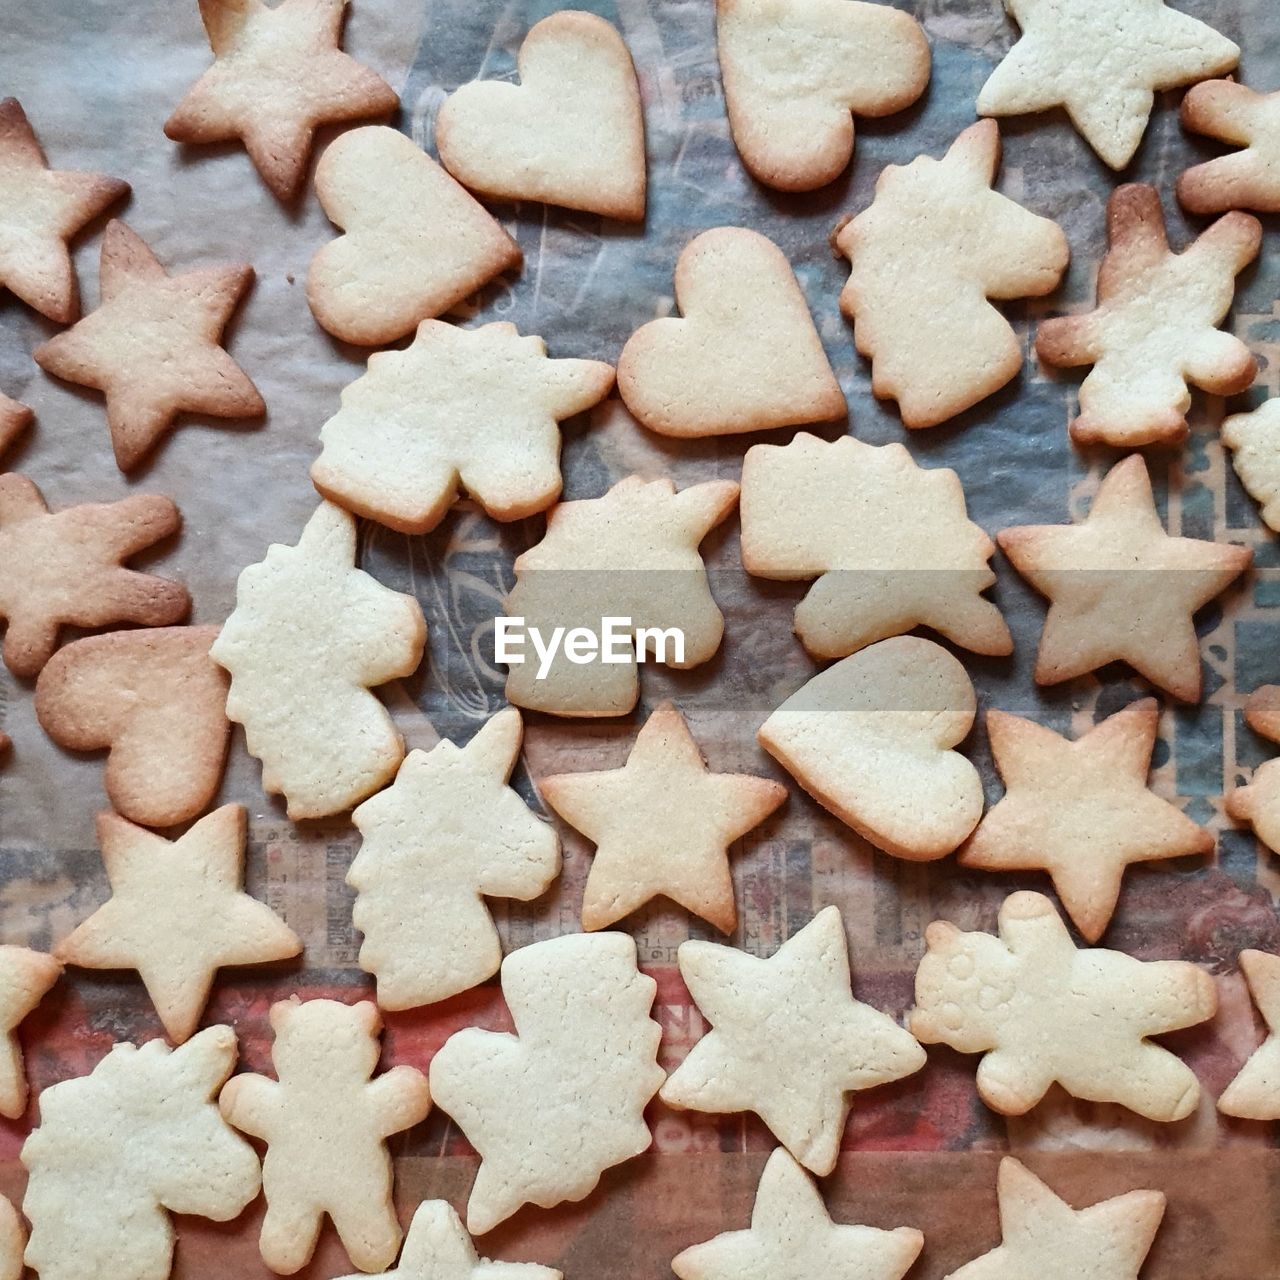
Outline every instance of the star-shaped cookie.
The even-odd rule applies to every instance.
[[[6,452],[19,435],[32,422],[33,412],[29,407],[0,393],[0,463]]]
[[[816,1186],[784,1148],[773,1152],[760,1179],[750,1229],[726,1233],[682,1251],[672,1262],[672,1269],[681,1280],[901,1280],[921,1251],[925,1239],[920,1231],[904,1227],[888,1230],[832,1222]]]
[[[584,892],[582,923],[588,932],[605,928],[661,894],[728,933],[737,923],[728,859],[729,846],[781,805],[788,793],[781,783],[751,775],[710,773],[680,711],[668,701],[654,711],[641,730],[623,769],[550,776],[538,783],[542,796],[558,814],[598,846]]]
[[[62,966],[54,956],[17,946],[0,946],[0,1114],[12,1119],[20,1118],[26,1110],[28,1090],[24,1072],[23,1054],[17,1036],[17,1027],[37,1005],[61,974]]]
[[[1247,785],[1233,789],[1227,796],[1226,811],[1236,822],[1248,822],[1261,842],[1275,852],[1280,852],[1280,757],[1272,757],[1257,767]],[[1273,742],[1280,743],[1280,686],[1264,685],[1254,690],[1247,699],[1244,710],[1245,721],[1253,731]]]
[[[1146,787],[1159,721],[1159,705],[1154,697],[1138,701],[1099,723],[1074,742],[1034,722],[994,709],[987,714],[987,727],[996,766],[1007,788],[1004,797],[987,813],[959,855],[961,864],[992,871],[1046,869],[1067,911],[1086,941],[1097,942],[1112,916],[1127,864],[1212,852],[1215,837]]]
[[[1135,454],[1119,462],[1103,479],[1086,520],[1074,525],[1020,526],[1000,532],[998,544],[1021,574],[1051,601],[1037,656],[1035,679],[1041,685],[1060,683],[1120,659],[1151,681],[1183,701],[1196,702],[1201,692],[1200,652],[1192,616],[1249,566],[1253,554],[1249,548],[1167,535],[1156,509],[1144,458]]]
[[[1214,80],[1194,86],[1183,99],[1180,118],[1184,128],[1244,149],[1189,168],[1177,181],[1178,200],[1190,211],[1201,215],[1243,208],[1264,212],[1280,212],[1280,92],[1262,94],[1232,80]]]
[[[78,287],[66,242],[90,221],[130,190],[126,182],[96,173],[52,170],[20,104],[11,97],[0,102],[0,291],[6,288],[41,314],[59,324],[71,324],[79,314]]]
[[[850,1105],[849,1093],[907,1077],[924,1066],[926,1054],[914,1037],[886,1015],[853,998],[845,932],[838,907],[827,907],[766,960],[726,946],[693,940],[681,945],[677,956],[681,974],[698,1008],[713,1026],[663,1085],[660,1096],[670,1106],[712,1113],[755,1112],[803,1166],[822,1177],[834,1168]]]
[[[1250,1057],[1219,1099],[1218,1108],[1225,1114],[1245,1119],[1264,1120],[1280,1120],[1280,956],[1255,950],[1241,951],[1239,961],[1254,1001],[1268,1028],[1268,1037]]]
[[[199,9],[216,60],[181,101],[163,128],[170,140],[188,143],[213,143],[239,138],[268,186],[281,201],[291,198],[301,184],[315,129],[321,124],[351,121],[386,114],[398,107],[399,97],[381,77],[339,49],[347,0],[282,0],[272,7],[260,0],[199,0]]]

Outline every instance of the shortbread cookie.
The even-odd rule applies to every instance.
[[[1232,303],[1235,276],[1257,255],[1261,240],[1261,225],[1251,215],[1232,212],[1215,223],[1181,254],[1170,251],[1158,193],[1148,185],[1129,184],[1114,191],[1106,208],[1108,248],[1097,280],[1097,307],[1093,312],[1044,320],[1037,333],[1036,352],[1044,363],[1065,367],[1093,364],[1079,389],[1079,414],[1070,425],[1071,437],[1079,443],[1134,447],[1160,442],[1177,443],[1186,437],[1191,383],[1214,395],[1234,395],[1252,384],[1258,365],[1246,344],[1218,328]]]
[[[44,1280],[84,1280],[89,1276],[125,1280],[160,1280],[170,1274],[175,1236],[170,1211],[225,1221],[235,1218],[258,1193],[262,1181],[259,1160],[252,1147],[222,1120],[214,1099],[236,1062],[236,1038],[229,1026],[208,1027],[176,1050],[157,1039],[140,1046],[118,1042],[87,1076],[62,1081],[43,1090],[40,1097],[40,1124],[24,1142],[20,1158],[30,1174],[22,1207],[32,1226],[24,1260]]]
[[[984,116],[1004,116],[1038,112],[1062,105],[1091,148],[1113,169],[1123,169],[1133,157],[1145,131],[1157,90],[1170,89],[1220,74],[1237,65],[1240,47],[1203,23],[1156,0],[1005,0],[1005,7],[1023,33],[978,94],[977,111]]]
[[[1215,845],[1214,834],[1191,821],[1182,811],[1147,788],[1147,781],[1159,723],[1159,703],[1150,697],[1134,703],[1097,724],[1074,742],[1035,722],[997,710],[988,711],[986,724],[995,763],[1006,788],[1003,798],[988,811],[959,854],[961,864],[990,871],[1046,869],[1070,918],[1087,941],[1096,942],[1113,915],[1125,868],[1132,863],[1211,853]]]
[[[596,14],[565,9],[541,20],[530,29],[517,56],[518,84],[479,79],[459,88],[441,106],[435,122],[435,139],[442,163],[458,180],[476,192],[501,199],[535,200],[627,221],[642,221],[645,214],[646,168],[644,128],[637,77],[627,48],[614,26]]]
[[[344,811],[383,786],[393,776],[404,755],[403,741],[372,688],[412,673],[421,661],[427,632],[422,610],[413,597],[390,590],[355,566],[356,524],[351,514],[325,501],[311,517],[296,546],[273,544],[262,562],[245,568],[238,579],[236,607],[209,652],[232,676],[226,715],[244,726],[248,751],[262,761],[264,790],[285,796],[291,819],[322,817]]]
[[[498,971],[502,958],[501,942],[484,896],[530,901],[544,893],[560,872],[560,841],[554,828],[534,814],[507,782],[521,752],[522,722],[518,710],[508,707],[490,719],[463,748],[444,739],[429,751],[413,750],[400,767],[394,784],[357,806],[351,817],[363,839],[346,880],[356,892],[352,921],[365,937],[358,956],[362,968],[376,976],[378,1004],[384,1009],[400,1010],[436,1002],[475,986]]]
[[[112,896],[55,948],[54,955],[65,964],[94,969],[137,969],[170,1039],[179,1044],[193,1035],[206,1004],[218,968],[259,964],[297,956],[303,943],[268,906],[243,892],[246,813],[240,805],[226,805],[201,819],[174,843],[108,812],[97,815],[97,833]]]
[[[758,732],[759,741],[791,773],[810,795],[879,849],[910,860],[933,860],[949,854],[970,834],[983,812],[983,791],[977,771],[955,748],[969,733],[977,710],[973,686],[960,661],[935,643],[915,637],[897,637],[874,644],[818,673],[772,713]]]
[[[988,564],[996,546],[967,516],[963,489],[954,470],[919,468],[901,443],[876,448],[846,435],[830,443],[809,434],[799,434],[786,446],[756,445],[746,453],[740,499],[742,560],[748,573],[775,580],[819,579],[795,611],[795,630],[811,655],[824,658],[845,656],[867,645],[925,624],[966,649],[1000,656],[1012,652],[1012,638],[997,607],[981,594],[997,580]]]
[[[1177,193],[1181,204],[1192,213],[1209,214],[1235,209],[1249,209],[1270,213],[1280,212],[1280,91],[1265,95],[1231,80],[1216,80],[1196,85],[1184,97],[1181,108],[1182,127],[1244,149],[1189,168],[1178,180]]]
[[[628,620],[631,633],[652,659],[682,670],[708,661],[720,646],[724,620],[712,596],[698,544],[736,505],[739,486],[733,481],[710,481],[677,492],[670,478],[647,482],[633,475],[618,482],[601,498],[560,503],[548,514],[545,538],[514,561],[516,583],[504,606],[507,617],[524,619],[523,662],[511,662],[506,684],[507,700],[522,707],[569,716],[612,716],[630,713],[639,696],[639,677],[635,662],[571,662],[561,649],[551,660],[541,661],[528,638],[534,627],[547,644],[558,626],[568,632],[583,626],[601,640],[605,618]],[[674,637],[655,634],[672,628],[683,637],[683,655]]]
[[[294,197],[302,183],[316,127],[388,114],[398,107],[398,95],[381,77],[339,49],[347,0],[279,0],[274,5],[261,0],[199,0],[199,8],[215,61],[180,102],[163,128],[169,139],[185,143],[214,143],[240,139],[267,186],[281,201]]]
[[[1161,1222],[1167,1198],[1159,1191],[1135,1190],[1076,1211],[1015,1158],[1005,1157],[999,1166],[997,1192],[1003,1241],[998,1247],[951,1273],[946,1280],[1023,1280],[1072,1276],[1098,1280],[1136,1280]]]
[[[22,1050],[18,1039],[17,1028],[59,978],[63,967],[55,957],[19,946],[0,946],[0,1115],[17,1120],[25,1113],[28,1093]]]
[[[909,1023],[912,1033],[925,1044],[944,1043],[961,1052],[985,1054],[977,1070],[978,1092],[987,1105],[1004,1115],[1022,1115],[1036,1105],[1055,1081],[1073,1096],[1087,1101],[1119,1103],[1154,1121],[1179,1121],[1194,1112],[1201,1092],[1194,1073],[1170,1052],[1146,1039],[1203,1022],[1214,1015],[1218,997],[1211,977],[1193,964],[1179,961],[1142,962],[1119,952],[1100,949],[1077,950],[1049,898],[1026,891],[1010,895],[1000,909],[998,938],[983,932],[962,932],[949,922],[935,921],[925,932],[927,948],[916,975],[916,1006]]]
[[[564,819],[597,846],[583,896],[582,927],[590,932],[609,926],[656,897],[663,895],[727,933],[736,928],[737,916],[728,859],[730,845],[757,826],[786,800],[786,787],[772,780],[748,775],[711,773],[682,715],[673,703],[665,702],[655,709],[639,732],[624,768],[550,776],[537,782],[542,798]]]
[[[769,238],[742,227],[721,227],[700,234],[682,250],[675,269],[675,301],[683,315],[652,320],[630,336],[618,360],[618,391],[631,414],[649,429],[667,436],[692,437],[732,434],[832,420],[846,415],[846,401],[817,334],[805,297],[785,256]]]
[[[713,1113],[755,1112],[803,1166],[822,1177],[834,1170],[853,1092],[910,1076],[925,1064],[926,1054],[914,1037],[884,1014],[853,998],[845,932],[838,907],[827,907],[766,960],[726,946],[700,941],[683,942],[677,955],[681,974],[701,1014],[712,1027],[670,1076],[659,1095],[668,1106]]]
[[[1248,822],[1259,839],[1274,852],[1280,852],[1280,756],[1266,761],[1255,770],[1248,785],[1234,789],[1226,798],[1227,813],[1238,822]],[[1261,686],[1249,696],[1245,706],[1245,719],[1254,732],[1280,744],[1280,685]]]
[[[605,1169],[645,1152],[652,1139],[643,1112],[665,1077],[656,1059],[662,1029],[649,1016],[657,983],[637,970],[635,941],[622,933],[561,936],[514,951],[502,964],[502,991],[516,1029],[516,1035],[471,1027],[452,1035],[430,1062],[432,1098],[458,1125],[482,1158],[468,1204],[467,1227],[474,1235],[487,1232],[527,1202],[546,1208],[587,1197]]]
[[[1225,1114],[1245,1119],[1264,1120],[1280,1119],[1280,956],[1255,950],[1245,950],[1240,953],[1239,963],[1254,1001],[1267,1027],[1267,1036],[1263,1043],[1249,1058],[1218,1100],[1218,1108]]]
[[[180,583],[122,567],[130,557],[174,534],[181,524],[178,510],[167,497],[138,494],[113,503],[85,504],[51,514],[36,486],[23,474],[0,474],[0,563],[6,567],[0,578],[0,618],[8,620],[3,652],[5,663],[16,676],[35,677],[55,651],[61,626],[98,627],[127,622],[158,627],[180,621],[190,609],[190,595]]]
[[[832,1222],[818,1189],[786,1150],[779,1148],[770,1156],[760,1180],[749,1229],[725,1233],[686,1249],[671,1262],[672,1271],[682,1280],[862,1280],[901,1280],[923,1248],[924,1238],[920,1231],[905,1227],[888,1230]]]
[[[428,1114],[430,1099],[426,1078],[412,1066],[398,1065],[374,1078],[379,1059],[381,1022],[376,1005],[368,1000],[352,1006],[326,999],[300,1000],[296,996],[271,1006],[270,1021],[275,1036],[272,1057],[278,1080],[259,1075],[236,1075],[224,1088],[218,1101],[223,1115],[235,1127],[267,1143],[262,1177],[267,1209],[260,1235],[260,1251],[269,1268],[290,1275],[312,1258],[325,1214],[330,1218],[353,1264],[365,1272],[387,1269],[398,1252],[402,1233],[391,1196],[394,1173],[386,1139],[420,1122]]]
[[[5,453],[32,422],[33,412],[29,407],[0,393],[0,462],[3,462]]]
[[[727,111],[734,142],[747,169],[761,182],[784,191],[809,191],[831,182],[849,163],[855,146],[852,116],[881,117],[903,110],[922,96],[930,75],[930,47],[919,22],[899,9],[857,0],[716,0],[717,46]]]
[[[424,319],[443,314],[502,272],[520,267],[523,257],[517,244],[487,211],[409,138],[386,126],[367,126],[341,136],[326,149],[316,170],[316,194],[329,219],[345,233],[319,249],[312,260],[307,277],[307,298],[322,327],[345,341],[367,345],[384,344],[411,332]]]
[[[126,182],[96,173],[52,170],[19,102],[11,97],[0,101],[0,291],[7,289],[48,319],[64,326],[76,320],[80,310],[77,283],[67,244],[84,226],[131,190]]]
[[[514,325],[498,321],[470,331],[437,320],[424,320],[408,349],[371,355],[366,373],[343,389],[340,409],[321,429],[322,454],[311,467],[312,480],[323,495],[352,511],[407,533],[425,533],[436,526],[464,489],[492,518],[507,521],[525,518],[552,505],[561,492],[559,421],[592,407],[608,394],[614,383],[614,368],[600,361],[549,358],[541,337],[520,337]]]
[[[850,276],[840,295],[841,310],[853,321],[856,350],[872,361],[872,390],[877,397],[896,399],[904,424],[911,429],[934,426],[978,403],[1016,377],[1024,362],[1021,340],[991,301],[1043,296],[1057,287],[1069,260],[1068,242],[1058,225],[991,189],[1000,161],[999,127],[991,121],[974,124],[961,133],[941,161],[922,155],[906,166],[888,166],[877,180],[873,205],[837,229],[835,245],[851,262]]]
[[[60,745],[80,752],[108,748],[104,782],[110,803],[127,819],[147,826],[164,827],[186,822],[203,812],[218,794],[231,732],[225,711],[228,682],[225,671],[210,659],[209,650],[220,629],[215,626],[190,626],[137,631],[118,631],[78,640],[57,652],[39,675],[34,706],[42,727]]]
[[[23,1280],[23,1257],[26,1240],[26,1233],[20,1216],[10,1200],[0,1195],[0,1280]]]
[[[1198,701],[1201,689],[1200,650],[1192,616],[1249,566],[1253,554],[1249,548],[1167,535],[1154,503],[1150,479],[1142,456],[1134,454],[1114,466],[1102,480],[1086,520],[1070,525],[1020,526],[1000,531],[997,542],[1018,571],[1050,601],[1035,666],[1035,682],[1046,686],[1068,680],[1120,659],[1151,681],[1183,701]]]
[[[1280,532],[1280,396],[1267,401],[1254,411],[1230,416],[1222,423],[1221,437],[1224,444],[1233,451],[1232,464],[1243,486],[1253,499],[1260,504],[1262,519],[1274,532]]]
[[[135,468],[184,412],[227,418],[254,418],[266,411],[255,385],[219,344],[224,329],[254,275],[248,264],[199,269],[169,277],[146,243],[120,221],[112,221],[106,229],[100,261],[101,304],[73,327],[37,347],[33,357],[46,372],[71,382],[95,388],[105,394],[108,423],[117,464],[125,473]]]

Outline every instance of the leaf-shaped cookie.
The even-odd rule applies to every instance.
[[[1181,204],[1193,213],[1206,214],[1241,208],[1271,213],[1280,212],[1280,91],[1264,95],[1232,80],[1214,80],[1194,86],[1184,97],[1181,108],[1182,127],[1244,149],[1190,168],[1178,179],[1177,192]]]
[[[1280,396],[1267,401],[1254,411],[1230,416],[1222,423],[1221,437],[1224,444],[1233,451],[1232,463],[1238,477],[1250,496],[1260,504],[1263,521],[1274,531],[1280,532]]]

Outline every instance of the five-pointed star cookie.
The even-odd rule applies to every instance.
[[[272,8],[261,0],[199,0],[199,9],[216,60],[181,101],[163,128],[169,139],[187,143],[210,143],[241,139],[253,163],[274,194],[283,201],[293,196],[301,183],[314,132],[319,125],[367,118],[388,113],[396,109],[399,97],[381,77],[338,49],[347,0],[282,0]]]
[[[96,173],[51,170],[22,108],[14,98],[0,100],[0,291],[6,288],[56,324],[71,324],[79,314],[78,287],[66,241],[130,189],[126,182]]]
[[[12,1119],[20,1118],[25,1112],[28,1092],[21,1047],[17,1037],[17,1027],[36,1006],[62,973],[62,966],[55,957],[18,946],[0,946],[0,1114]]]
[[[682,943],[677,956],[681,974],[696,1004],[712,1026],[663,1085],[660,1097],[670,1106],[713,1113],[755,1112],[801,1164],[822,1177],[834,1168],[850,1105],[850,1092],[898,1080],[922,1068],[927,1055],[913,1036],[884,1014],[854,998],[844,927],[838,907],[827,907],[767,960],[721,945],[698,941]]]
[[[1154,93],[1220,74],[1237,65],[1240,48],[1203,23],[1156,0],[1005,0],[1005,6],[1023,34],[983,87],[976,102],[979,114],[990,116],[1017,115],[1062,106],[1093,149],[1112,169],[1123,169],[1138,148],[1153,105]]]
[[[97,830],[112,897],[54,949],[55,957],[68,964],[97,969],[137,969],[169,1036],[176,1044],[185,1041],[197,1027],[217,969],[226,966],[256,964],[293,957],[303,949],[300,940],[268,906],[243,892],[246,813],[240,805],[227,805],[206,816],[173,843],[110,812],[98,815]]]
[[[737,923],[728,859],[729,846],[781,805],[788,793],[781,783],[751,775],[710,773],[680,711],[668,701],[653,712],[639,733],[625,766],[621,769],[557,775],[543,779],[539,785],[543,797],[559,815],[598,846],[584,892],[582,923],[588,932],[605,928],[661,894],[729,933]]]
[[[29,407],[0,393],[0,460],[18,436],[32,422],[33,412]]]
[[[996,710],[988,712],[987,727],[996,766],[1007,788],[1004,797],[988,811],[960,854],[961,864],[988,870],[1047,870],[1067,911],[1084,937],[1092,943],[1102,935],[1113,913],[1125,868],[1129,863],[1208,853],[1214,848],[1214,836],[1146,787],[1159,721],[1159,705],[1153,697],[1134,703],[1096,725],[1074,742],[1032,721]]]
[[[1192,616],[1249,566],[1253,553],[1247,548],[1167,535],[1158,515],[1145,462],[1140,455],[1132,455],[1114,466],[1102,481],[1087,518],[1079,524],[1013,527],[999,533],[998,543],[1020,573],[1051,601],[1037,656],[1035,678],[1038,684],[1053,684],[1079,676],[1115,660],[1125,661],[1148,679],[1184,701],[1197,701],[1201,691],[1200,653]]]
[[[1228,814],[1238,822],[1249,822],[1260,841],[1272,850],[1280,853],[1280,757],[1272,757],[1256,768],[1249,784],[1234,789],[1228,794],[1226,804]],[[1253,732],[1280,744],[1280,686],[1266,685],[1254,690],[1247,699],[1244,710],[1246,721]]]
[[[1225,1114],[1245,1119],[1264,1120],[1280,1119],[1280,956],[1255,950],[1241,951],[1239,962],[1254,1001],[1268,1028],[1268,1036],[1261,1046],[1252,1054],[1219,1099],[1218,1108]]]
[[[1232,80],[1215,80],[1197,85],[1185,95],[1181,109],[1182,126],[1244,149],[1189,168],[1177,181],[1178,200],[1191,212],[1206,214],[1241,208],[1280,213],[1280,91],[1264,95]]]
[[[138,464],[183,411],[233,418],[257,417],[266,411],[255,385],[218,343],[224,328],[254,275],[248,264],[200,269],[169,277],[145,242],[120,221],[111,221],[104,237],[100,266],[101,304],[93,313],[36,349],[35,359],[49,374],[102,391],[106,397],[108,422],[117,463],[126,473]]]
[[[925,1239],[920,1231],[904,1227],[888,1230],[832,1222],[818,1189],[785,1148],[773,1152],[761,1177],[749,1229],[726,1233],[685,1250],[672,1261],[672,1271],[683,1280],[901,1280],[921,1251]]]

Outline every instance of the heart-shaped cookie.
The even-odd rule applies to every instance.
[[[879,642],[819,673],[772,713],[758,733],[759,742],[784,765],[811,795],[871,843],[899,857],[919,861],[938,859],[955,849],[973,830],[983,811],[983,791],[975,766],[953,749],[969,733],[977,708],[972,684],[959,660],[937,644],[907,635]]]
[[[831,420],[846,415],[846,401],[826,356],[797,279],[783,253],[766,236],[741,227],[721,227],[702,233],[685,247],[674,270],[675,298],[683,317],[656,319],[636,330],[623,348],[617,367],[617,387],[627,408],[643,425],[660,434],[683,437],[731,434]]]

